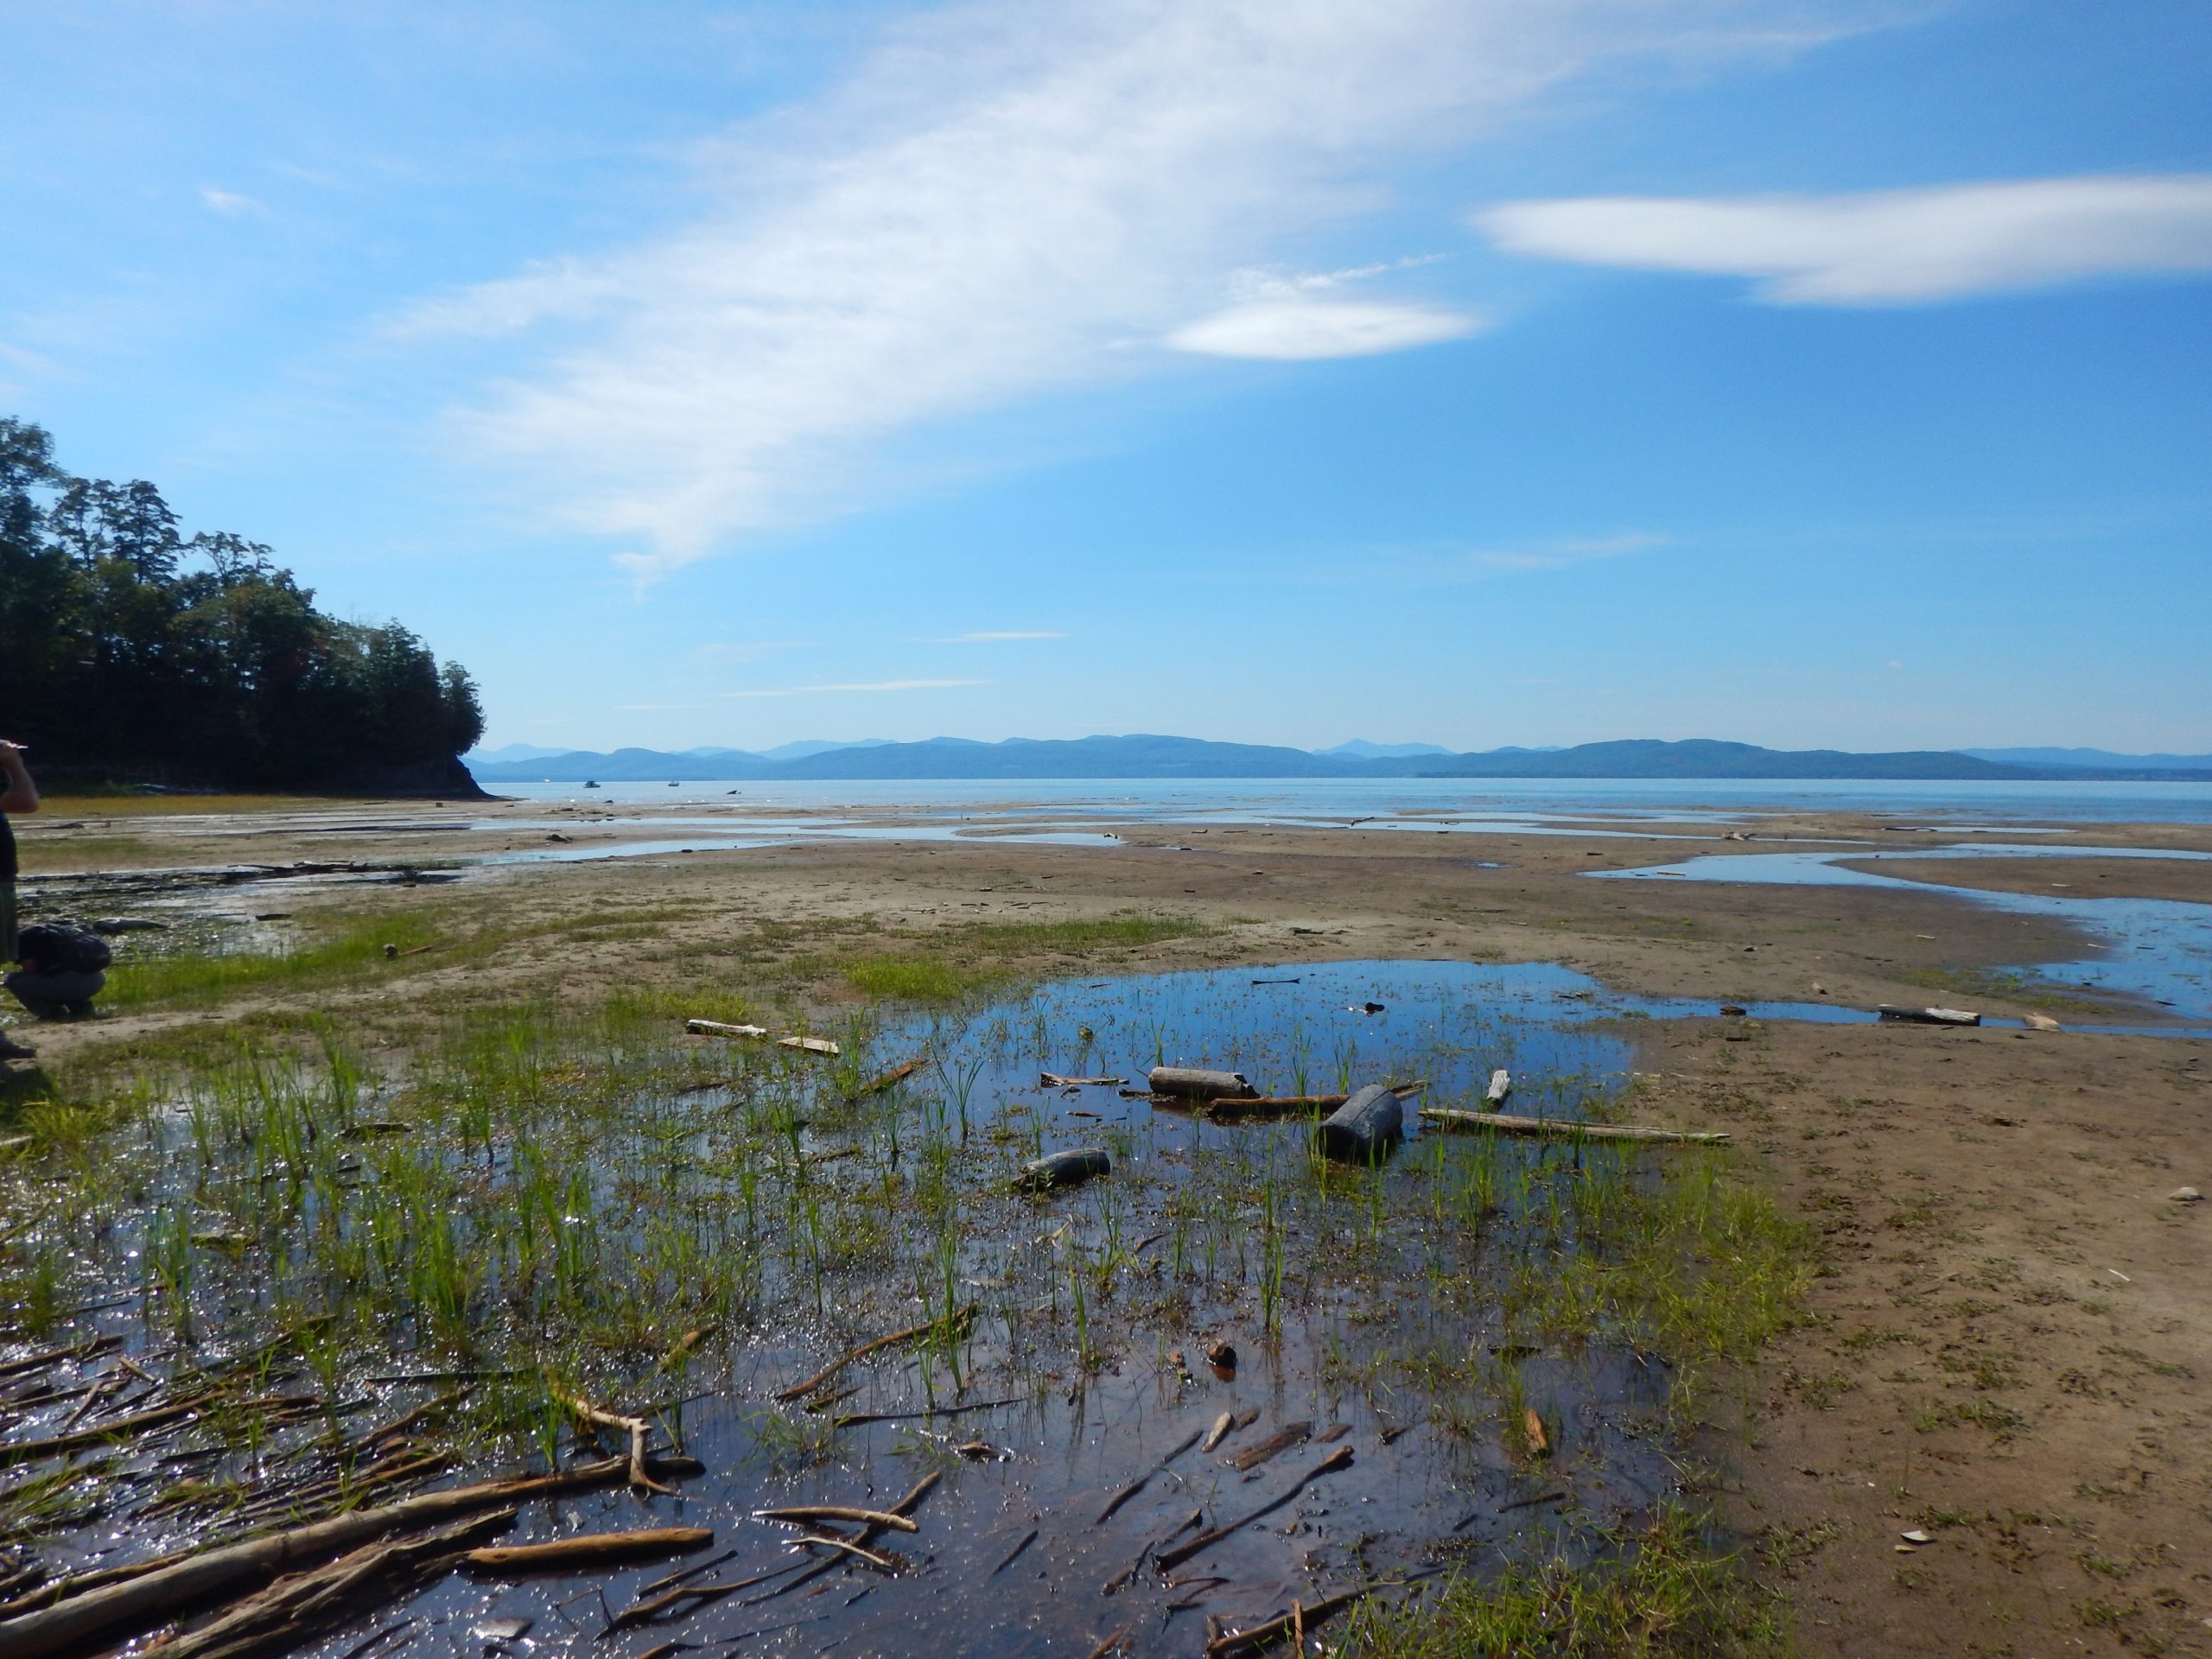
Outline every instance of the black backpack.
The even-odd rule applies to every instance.
[[[22,928],[17,934],[17,957],[27,965],[35,963],[48,972],[84,974],[105,971],[113,959],[108,942],[87,930],[67,923],[40,923]]]

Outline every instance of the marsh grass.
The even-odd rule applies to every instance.
[[[1044,1000],[859,1013],[840,1025],[836,1060],[681,1033],[683,1016],[747,1020],[757,1001],[719,978],[585,1000],[457,1011],[389,1050],[370,1048],[358,1027],[292,1014],[179,1033],[65,1075],[18,1114],[32,1144],[0,1170],[0,1335],[43,1336],[75,1308],[132,1295],[135,1339],[200,1355],[296,1332],[285,1361],[337,1398],[363,1375],[467,1373],[485,1378],[425,1431],[422,1444],[464,1463],[552,1454],[563,1426],[545,1374],[611,1400],[663,1399],[758,1375],[759,1349],[805,1330],[830,1349],[927,1318],[936,1333],[911,1355],[925,1399],[976,1382],[980,1330],[1004,1393],[1097,1386],[1198,1326],[1241,1323],[1276,1356],[1311,1351],[1330,1382],[1404,1419],[1419,1405],[1468,1468],[1512,1446],[1523,1407],[1558,1418],[1561,1370],[1478,1357],[1512,1343],[1673,1361],[1679,1419],[1707,1378],[1797,1317],[1810,1247],[1723,1154],[1439,1136],[1372,1170],[1315,1163],[1304,1125],[1224,1128],[1148,1112],[1079,1131],[1111,1147],[1116,1176],[1073,1201],[1018,1196],[1011,1178],[1070,1128],[1036,1099],[1034,1074],[1093,1052],[1090,1027],[1058,1029]],[[1733,1570],[1705,1532],[1663,1519],[1649,1534],[1579,1544],[1587,1573],[1535,1565],[1444,1591],[1427,1616],[1466,1633],[1462,1646],[1369,1647],[1370,1652],[1483,1652],[1544,1611],[1582,1643],[1536,1652],[1668,1651]],[[910,958],[970,970],[988,938],[1011,951],[1046,940],[1106,951],[1185,930],[1171,920],[957,929]],[[336,919],[302,950],[328,951],[293,984],[346,983],[447,954],[385,961],[392,914]],[[203,1514],[302,1446],[245,1419],[213,1424]],[[783,1473],[855,1452],[823,1416],[779,1410],[752,1422],[762,1458]],[[1139,994],[1114,1042],[1117,1053],[1167,1043],[1166,1026]],[[416,918],[461,959],[506,936],[461,935],[432,911]],[[855,1084],[921,1052],[931,1061],[896,1089],[863,1095]],[[1474,1013],[1452,1041],[1491,1052],[1509,1039]],[[1342,1075],[1363,1064],[1347,1038],[1314,1063]],[[1270,1033],[1300,1067],[1316,1045],[1293,1031]],[[1547,1080],[1572,1105],[1580,1081]],[[1644,1648],[1599,1646],[1643,1630]]]
[[[1575,1569],[1555,1561],[1510,1560],[1492,1576],[1451,1578],[1440,1592],[1396,1605],[1367,1603],[1352,1618],[1336,1651],[1350,1659],[1761,1659],[1793,1651],[1785,1605],[1727,1550],[1705,1518],[1678,1506],[1667,1506],[1605,1558]]]

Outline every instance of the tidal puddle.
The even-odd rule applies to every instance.
[[[2075,985],[2169,1009],[2188,1029],[2109,1025],[2096,1028],[2196,1036],[2212,1019],[2212,906],[2176,900],[2014,893],[1913,880],[1850,867],[1901,860],[1916,862],[1982,858],[2098,858],[2205,860],[2212,854],[2179,850],[1990,842],[1887,852],[1808,852],[1705,855],[1667,866],[1588,873],[1593,880],[1668,879],[1758,884],[1871,887],[1938,893],[1990,908],[2065,919],[2094,936],[2094,957],[2021,966],[2061,989]]]
[[[1427,1080],[1426,1101],[1476,1106],[1493,1071],[1514,1074],[1513,1111],[1570,1118],[1605,1105],[1626,1079],[1630,1004],[1561,967],[1393,961],[1243,969],[1057,982],[982,1009],[837,1033],[839,1057],[671,1033],[670,1020],[467,1030],[390,1085],[374,1085],[334,1043],[324,1065],[244,1061],[145,1121],[80,1202],[46,1208],[17,1246],[65,1277],[47,1294],[105,1306],[63,1326],[120,1337],[133,1363],[158,1376],[330,1313],[327,1334],[256,1376],[261,1396],[310,1403],[101,1449],[31,1535],[46,1565],[105,1565],[329,1504],[334,1446],[415,1408],[472,1419],[486,1472],[569,1440],[546,1380],[654,1421],[706,1467],[671,1497],[582,1493],[524,1508],[511,1542],[653,1523],[711,1526],[712,1556],[495,1587],[453,1577],[303,1649],[337,1658],[397,1619],[413,1621],[393,1650],[476,1654],[487,1617],[531,1620],[516,1651],[632,1655],[664,1640],[766,1653],[1083,1654],[1119,1629],[1144,1653],[1199,1654],[1211,1618],[1249,1625],[1328,1590],[1496,1562],[1499,1548],[1588,1560],[1678,1489],[1667,1364],[1591,1273],[1648,1242],[1659,1170],[1710,1189],[1709,1154],[1421,1133],[1377,1167],[1327,1165],[1309,1152],[1315,1109],[1278,1121],[1220,1122],[1122,1095],[1158,1063],[1238,1070],[1268,1095],[1341,1094],[1368,1082]],[[758,1509],[810,1503],[881,1510],[934,1473],[915,1530],[810,1562]],[[797,1567],[598,1640],[645,1585],[696,1565],[702,1589]],[[1110,1175],[1044,1196],[1015,1190],[1028,1161],[1073,1147],[1106,1150]],[[18,1403],[4,1446],[58,1433],[74,1399]],[[824,1372],[858,1343],[925,1329]],[[1192,1443],[1226,1415],[1233,1426],[1211,1451]],[[923,1062],[895,1084],[866,1087],[906,1059]]]

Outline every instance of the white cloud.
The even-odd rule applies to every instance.
[[[887,442],[929,423],[1161,367],[1160,339],[1220,304],[1227,277],[1302,236],[1383,205],[1393,170],[1414,156],[1465,144],[1561,83],[1601,63],[1656,53],[1694,61],[1797,50],[1899,10],[1893,0],[1069,0],[1052,6],[976,0],[899,28],[847,86],[817,104],[751,126],[701,153],[702,210],[690,225],[626,251],[563,259],[423,303],[394,322],[400,335],[459,333],[510,341],[509,372],[450,423],[462,452],[512,470],[517,486],[570,526],[638,539],[621,565],[645,581],[758,530],[852,510]],[[1189,325],[1250,351],[1295,357],[1442,336],[1444,311],[1318,312]]]
[[[1376,354],[1465,337],[1482,326],[1471,315],[1421,305],[1317,302],[1287,298],[1232,307],[1178,329],[1166,336],[1168,344],[1184,352],[1229,357],[1282,360],[1306,360]]]
[[[200,199],[208,208],[222,216],[234,218],[266,212],[263,203],[250,196],[210,186],[202,188],[200,192]]]
[[[1752,277],[1758,297],[1776,303],[1856,306],[1903,304],[2047,286],[2096,276],[2212,271],[2212,173],[2161,175],[2101,175],[1827,195],[1776,195],[1739,198],[1599,198],[1509,203],[1477,214],[1478,226],[1507,251],[1599,264]]]
[[[785,697],[828,693],[884,693],[980,686],[990,683],[981,679],[906,679],[858,683],[830,683],[779,689],[734,690],[720,694],[726,698]]]

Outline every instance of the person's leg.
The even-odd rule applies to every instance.
[[[98,973],[58,974],[18,970],[0,982],[29,1013],[42,1020],[62,1019],[75,1011],[71,1005],[84,1004],[83,1012],[90,1013],[90,1001],[105,985],[104,975]]]

